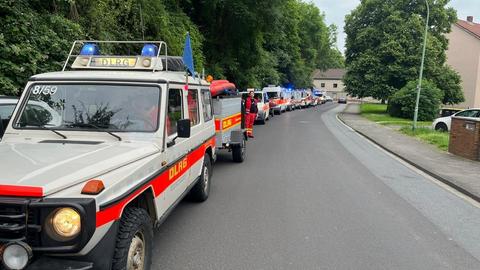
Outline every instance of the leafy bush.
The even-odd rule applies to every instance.
[[[388,112],[391,116],[412,119],[414,115],[417,92],[417,87],[418,81],[410,81],[407,85],[397,92],[389,99]],[[437,115],[443,99],[443,94],[441,90],[437,88],[435,84],[425,79],[422,84],[422,89],[420,99],[418,117],[418,121],[432,121]]]

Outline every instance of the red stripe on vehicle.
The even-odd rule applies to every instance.
[[[5,185],[0,185],[0,195],[3,196],[25,197],[42,197],[44,196],[42,187],[23,186]]]
[[[215,146],[215,137],[206,142],[173,165],[167,170],[147,183],[127,197],[116,204],[96,213],[96,227],[99,227],[112,221],[120,219],[122,213],[125,206],[131,201],[148,188],[152,187],[154,192],[155,198],[159,196],[170,186],[195,164],[202,159],[207,148]]]

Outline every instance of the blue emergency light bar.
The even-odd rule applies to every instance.
[[[152,57],[156,57],[158,53],[158,46],[157,46],[153,44],[145,44],[141,52],[141,56]]]
[[[168,65],[172,64],[172,71],[184,71],[183,62],[175,57],[169,57],[167,51],[168,51],[167,44],[162,41],[109,41],[87,40],[78,40],[73,43],[68,56],[61,71],[65,71],[72,58],[76,59],[71,66],[74,69],[124,69],[151,70],[154,72],[160,70],[169,71]],[[141,49],[136,56],[130,55],[102,55],[100,48],[105,44],[113,44],[117,45],[124,44],[142,44]],[[78,56],[73,52],[80,49]],[[160,57],[160,51],[165,53]]]
[[[80,52],[80,55],[84,56],[91,55],[100,55],[100,50],[97,44],[91,43],[86,43],[82,48]]]

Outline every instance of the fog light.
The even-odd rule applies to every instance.
[[[15,242],[7,244],[4,249],[2,256],[3,265],[4,265],[6,269],[11,270],[22,270],[27,266],[29,261],[32,257],[32,251],[30,247],[26,243],[20,242]]]

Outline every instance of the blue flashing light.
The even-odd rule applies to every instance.
[[[86,43],[82,48],[80,52],[80,55],[100,55],[100,50],[97,44],[91,43]]]
[[[152,44],[145,44],[143,48],[142,49],[141,56],[154,57],[156,57],[158,54],[158,47],[156,45]]]

